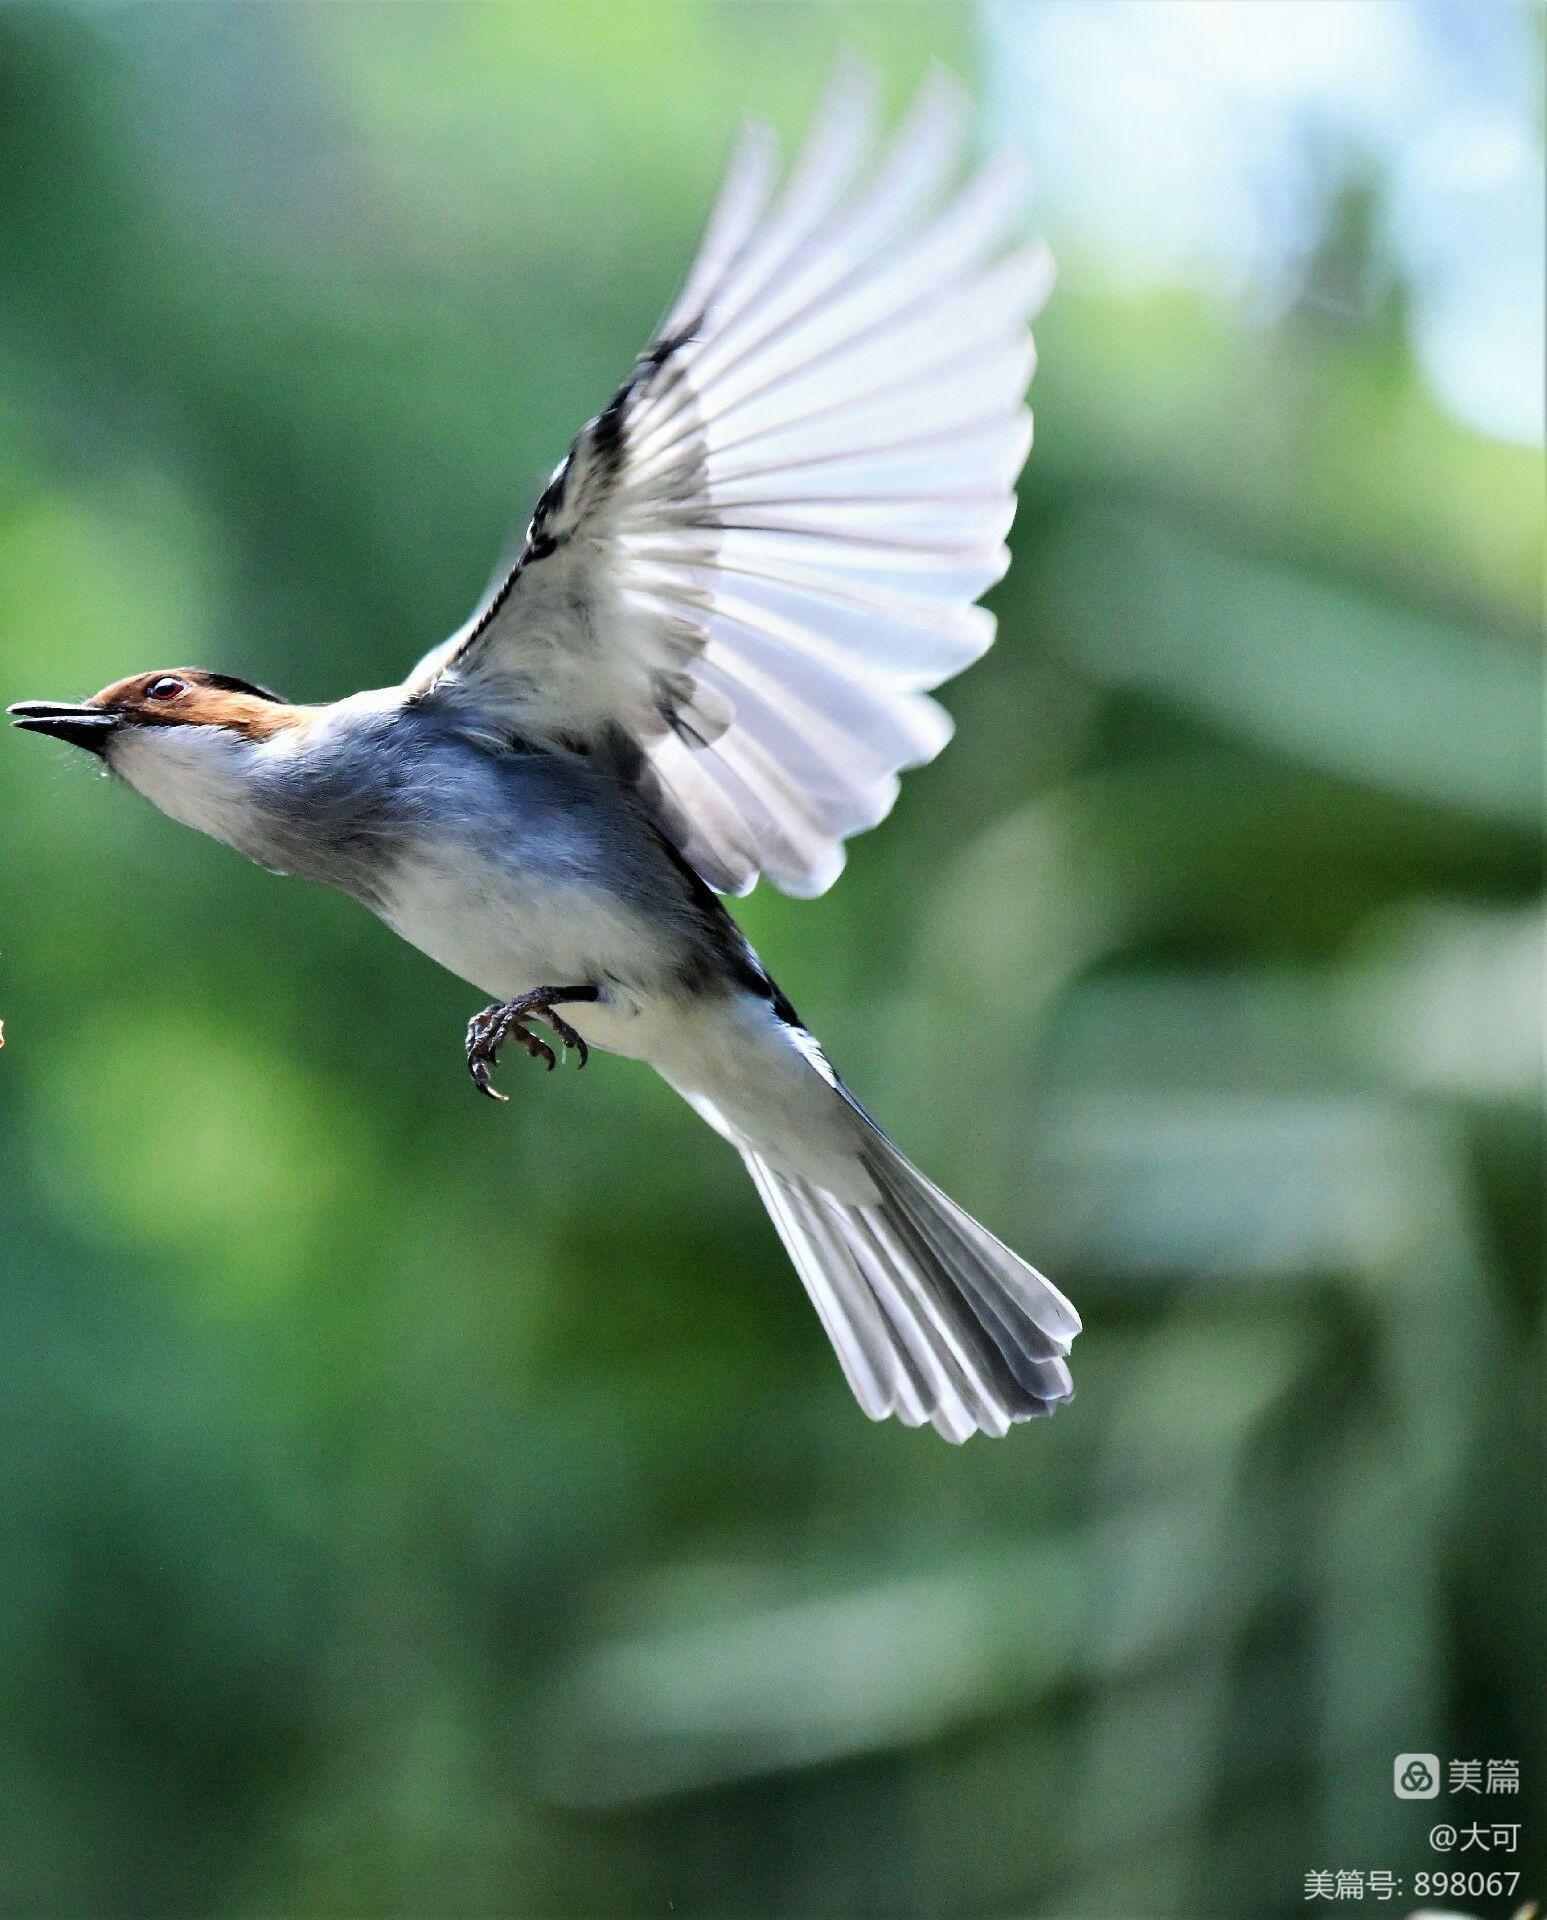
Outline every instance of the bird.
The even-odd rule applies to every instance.
[[[133,674],[83,701],[12,704],[15,725],[83,748],[160,810],[272,870],[336,887],[492,1001],[467,1027],[466,1064],[479,1091],[503,1100],[490,1075],[506,1043],[553,1070],[559,1043],[585,1065],[592,1047],[646,1062],[740,1153],[864,1412],[961,1441],[1048,1414],[1074,1397],[1067,1355],[1082,1322],[1067,1298],[914,1167],[851,1092],[725,906],[762,878],[793,897],[821,895],[843,868],[846,840],[888,815],[903,771],[933,760],[953,730],[931,690],[985,653],[996,623],[977,600],[1005,572],[1016,485],[1031,444],[1032,323],[1052,283],[1047,246],[1023,235],[1024,169],[1009,149],[972,157],[970,97],[943,69],[929,75],[887,133],[876,74],[854,57],[840,63],[788,168],[766,121],[743,119],[687,279],[649,345],[552,474],[514,551],[465,623],[396,685],[302,706],[244,678],[192,667]]]

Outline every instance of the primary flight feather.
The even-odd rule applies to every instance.
[[[993,639],[993,619],[973,602],[1004,572],[1016,481],[1032,437],[1024,396],[1034,362],[1028,320],[1048,292],[1051,263],[1044,245],[1011,246],[1023,192],[1019,166],[1002,154],[962,185],[951,185],[968,115],[959,88],[938,74],[876,162],[874,77],[854,65],[832,87],[801,157],[778,193],[772,135],[757,122],[745,127],[697,261],[662,330],[607,408],[583,431],[540,502],[521,555],[464,632],[427,659],[413,678],[526,734],[602,752],[620,735],[644,758],[643,775],[669,834],[712,886],[741,894],[762,874],[793,895],[821,893],[841,870],[844,840],[890,811],[899,770],[930,760],[949,738],[950,722],[925,691],[976,659]]]

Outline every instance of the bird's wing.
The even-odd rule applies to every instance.
[[[782,187],[771,133],[758,122],[745,126],[693,268],[661,331],[608,406],[581,433],[540,500],[519,555],[463,629],[422,661],[408,682],[424,697],[460,706],[471,723],[578,750],[620,753],[683,855],[720,891],[746,892],[760,873],[792,895],[821,893],[842,869],[845,837],[880,821],[895,802],[899,770],[931,760],[950,735],[949,717],[926,693],[989,647],[994,619],[973,602],[1004,572],[1015,485],[1032,437],[1024,398],[1035,359],[1028,324],[1051,283],[1046,249],[1014,243],[1023,190],[1019,168],[1004,154],[960,180],[968,114],[958,88],[942,74],[926,83],[896,136],[874,157],[875,82],[853,65],[841,72]]]

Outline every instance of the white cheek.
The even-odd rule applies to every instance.
[[[221,840],[237,840],[250,810],[240,763],[243,745],[219,728],[164,728],[126,729],[111,742],[108,767],[168,816]]]

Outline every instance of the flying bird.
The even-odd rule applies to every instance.
[[[933,759],[952,727],[929,691],[987,650],[995,622],[975,601],[1005,571],[1015,484],[1030,446],[1031,321],[1051,282],[1046,248],[1020,239],[1023,178],[1009,154],[967,165],[970,113],[948,76],[931,77],[890,139],[879,139],[875,79],[852,62],[834,80],[787,175],[767,126],[745,122],[684,289],[610,402],[583,428],[537,502],[522,544],[465,624],[397,685],[307,707],[229,675],[184,667],[134,675],[77,704],[30,701],[9,708],[19,726],[81,746],[163,811],[272,869],[337,887],[494,1002],[467,1029],[467,1066],[482,1091],[506,1042],[554,1067],[552,1035],[584,1063],[593,1046],[646,1061],[741,1153],[866,1415],[933,1427],[953,1443],[1049,1412],[1073,1396],[1066,1356],[1081,1321],[1067,1299],[917,1170],[859,1105],[722,903],[764,877],[790,895],[820,895],[840,874],[845,840],[890,812],[901,771]]]

